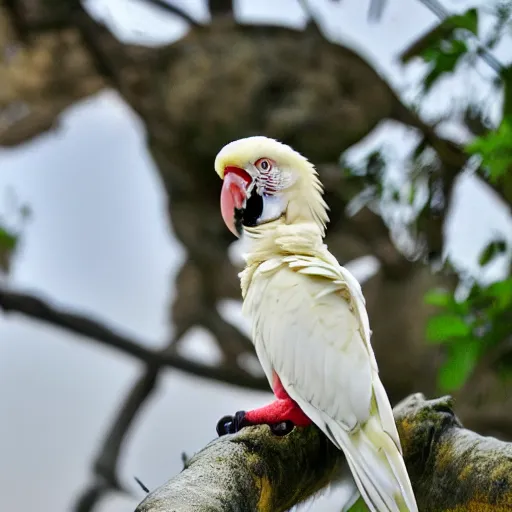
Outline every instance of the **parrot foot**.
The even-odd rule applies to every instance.
[[[297,426],[309,426],[312,422],[301,409],[290,397],[286,396],[286,398],[279,398],[273,402],[263,407],[256,409],[247,412],[245,420],[251,424],[277,424],[283,422],[288,421]]]
[[[234,416],[224,416],[217,422],[216,430],[219,437],[229,434],[233,434],[247,426],[255,425],[246,419],[246,415],[245,411],[237,411]],[[277,436],[282,436],[286,435],[292,431],[295,425],[289,420],[286,420],[281,422],[269,424],[269,426],[273,434]]]
[[[312,422],[299,407],[290,397],[275,400],[272,404],[247,412],[243,411],[239,411],[233,416],[225,416],[217,423],[217,432],[219,436],[237,432],[247,426],[265,424],[269,425],[272,431],[276,435],[285,435],[293,430],[294,426],[309,426]]]

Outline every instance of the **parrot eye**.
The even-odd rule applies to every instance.
[[[255,162],[255,166],[260,170],[264,172],[268,172],[272,167],[272,163],[266,158],[261,158]]]

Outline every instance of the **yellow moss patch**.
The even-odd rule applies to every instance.
[[[399,423],[398,428],[400,439],[402,446],[410,444],[410,441],[413,436],[414,431],[417,426],[415,422],[412,422],[407,419],[404,419]]]
[[[510,465],[508,464],[497,464],[492,470],[490,474],[490,480],[493,481],[498,480],[502,478],[506,478],[509,482],[510,480],[510,475],[509,471],[510,469]]]
[[[249,452],[246,454],[246,458],[257,488],[259,492],[259,498],[257,506],[258,512],[274,512],[272,508],[272,487],[269,478],[266,476],[258,476],[255,472],[255,467],[260,461],[260,456]]]
[[[479,501],[475,500],[463,504],[465,505],[460,505],[454,508],[448,509],[444,512],[506,512],[510,512],[510,506],[504,505],[492,505],[488,503],[483,503]]]
[[[466,480],[469,475],[473,472],[473,464],[469,463],[467,463],[463,468],[458,477],[460,481],[461,480]]]
[[[453,463],[453,454],[451,449],[451,445],[443,443],[437,446],[440,446],[437,450],[435,460],[436,458],[436,471],[443,471]]]
[[[258,509],[257,507],[258,512],[272,512],[272,488],[269,479],[266,477],[256,478],[256,483],[259,489],[259,494]]]

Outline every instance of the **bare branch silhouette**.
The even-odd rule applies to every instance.
[[[78,313],[74,313],[58,308],[39,298],[31,295],[0,289],[0,308],[6,312],[17,312],[67,330],[112,348],[150,364],[163,365],[201,377],[207,378],[250,389],[268,390],[268,382],[263,378],[255,377],[240,369],[210,366],[196,362],[173,353],[154,350],[145,347],[143,343],[117,333],[100,322]]]

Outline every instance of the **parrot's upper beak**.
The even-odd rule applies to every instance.
[[[245,170],[238,167],[228,166],[224,170],[223,184],[221,194],[221,211],[222,217],[227,227],[235,236],[240,237],[242,233],[242,226],[243,212],[245,208],[250,186],[253,180],[252,178]]]

